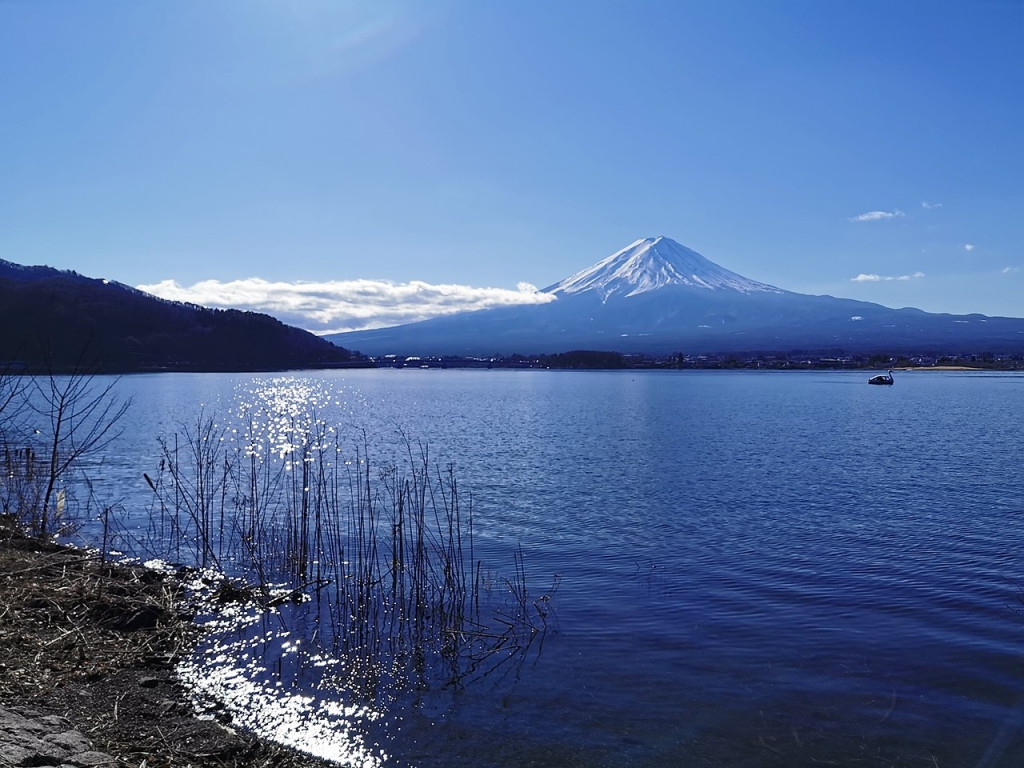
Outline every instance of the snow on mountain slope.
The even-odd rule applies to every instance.
[[[778,288],[751,280],[721,267],[694,251],[666,237],[641,239],[592,266],[544,289],[544,292],[565,295],[596,291],[604,302],[613,297],[628,297],[665,287],[682,285],[711,290],[730,290],[748,294],[756,292],[784,293]]]

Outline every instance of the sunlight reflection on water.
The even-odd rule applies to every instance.
[[[388,760],[385,751],[371,742],[367,732],[368,725],[383,715],[369,707],[343,703],[345,693],[327,689],[323,680],[318,690],[296,690],[284,684],[281,673],[268,668],[267,661],[271,659],[309,668],[326,668],[338,666],[340,661],[319,653],[301,660],[292,658],[306,653],[288,631],[265,628],[266,616],[254,610],[222,611],[218,617],[202,624],[208,635],[194,654],[177,669],[180,678],[193,694],[201,710],[213,711],[218,718],[227,715],[230,723],[314,756],[364,768],[376,768]]]

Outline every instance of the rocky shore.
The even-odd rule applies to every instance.
[[[199,634],[185,603],[184,587],[177,579],[138,566],[111,564],[91,553],[24,536],[9,518],[0,518],[0,768],[45,766],[161,768],[267,767],[302,768],[327,765],[321,761],[266,742],[216,719],[196,717],[185,692],[177,681],[173,670],[178,659],[191,648]]]
[[[111,755],[93,750],[91,743],[80,731],[73,730],[68,720],[56,715],[41,715],[29,712],[22,713],[0,707],[0,766],[32,766],[49,765],[61,768],[99,768],[103,766],[115,766],[119,763]]]

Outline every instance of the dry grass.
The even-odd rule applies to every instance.
[[[214,721],[195,719],[184,692],[174,679],[173,666],[181,654],[189,652],[199,632],[183,609],[184,588],[177,580],[137,566],[103,564],[97,556],[22,535],[10,518],[0,517],[0,705],[65,716],[92,740],[95,747],[117,757],[121,765],[145,768],[300,766],[321,766],[325,763],[264,742]]]

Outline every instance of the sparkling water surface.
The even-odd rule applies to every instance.
[[[316,675],[286,676],[278,661],[296,636],[274,628],[262,643],[248,633],[249,667],[262,665],[267,697],[299,707],[286,730],[329,709],[302,747],[339,738],[358,748],[330,753],[366,765],[461,766],[716,766],[871,765],[1024,766],[1024,634],[1018,585],[1022,585],[1024,377],[1007,373],[897,372],[895,387],[868,387],[864,372],[596,372],[385,370],[268,375],[174,374],[125,377],[117,391],[134,399],[124,433],[103,465],[98,488],[122,497],[129,519],[141,525],[148,490],[141,476],[159,463],[159,438],[204,413],[233,418],[259,393],[293,418],[310,404],[350,442],[381,458],[401,456],[407,439],[426,444],[439,465],[454,464],[462,493],[472,496],[478,554],[497,574],[513,570],[512,552],[521,544],[532,594],[541,595],[559,575],[550,625],[523,656],[462,689],[429,690],[369,713],[316,685]],[[211,678],[239,663],[236,654],[199,656],[193,673]]]

